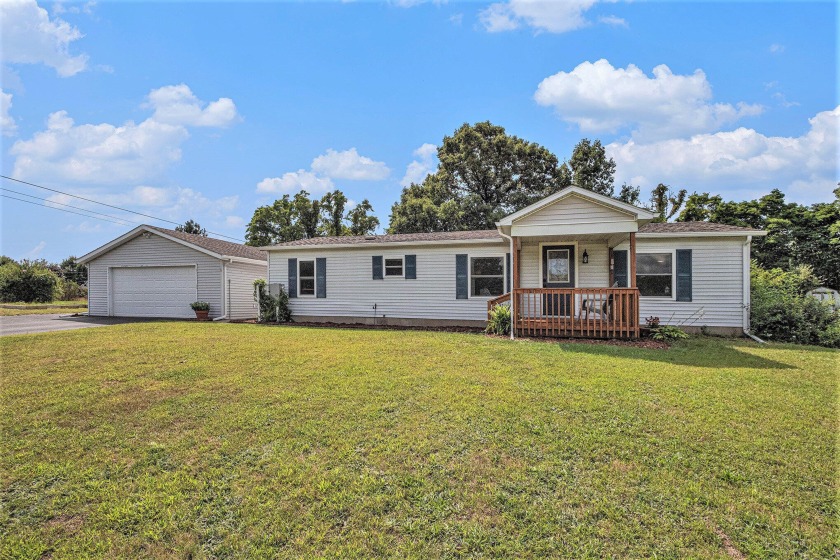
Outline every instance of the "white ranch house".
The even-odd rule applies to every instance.
[[[268,283],[284,285],[290,296],[290,306],[296,321],[439,326],[453,325],[477,326],[484,325],[490,305],[510,302],[514,319],[514,335],[605,337],[636,337],[647,316],[658,316],[662,323],[694,328],[704,326],[714,333],[739,334],[749,329],[749,271],[751,239],[763,231],[709,223],[651,223],[655,215],[648,211],[574,186],[565,189],[499,221],[495,230],[436,233],[311,238],[260,248],[268,253]]]

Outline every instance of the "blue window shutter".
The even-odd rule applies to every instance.
[[[383,256],[372,256],[372,278],[375,280],[381,280],[384,278],[383,273]]]
[[[290,298],[297,298],[297,258],[289,258],[288,261],[288,294]]]
[[[614,279],[618,286],[624,288],[629,287],[628,276],[629,278],[628,261],[628,251],[624,250],[613,250],[614,275]]]
[[[327,298],[326,275],[326,258],[316,258],[316,298]]]
[[[468,299],[468,255],[464,254],[456,254],[456,299]]]
[[[686,250],[676,250],[676,301],[692,302],[692,250]]]
[[[505,261],[505,282],[506,287],[505,292],[510,292],[512,287],[511,280],[511,254],[506,252]]]
[[[405,279],[416,279],[416,255],[405,255],[404,259],[405,273]]]

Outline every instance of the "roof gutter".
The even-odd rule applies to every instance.
[[[391,247],[402,247],[418,245],[466,245],[496,243],[502,243],[504,239],[498,238],[497,239],[490,238],[486,239],[437,240],[394,241],[390,242],[354,243],[328,244],[320,244],[316,243],[308,244],[263,246],[256,248],[265,251],[306,250],[322,250],[354,248],[359,249],[368,248]]]
[[[748,235],[744,243],[742,253],[743,272],[742,283],[742,301],[743,315],[742,328],[744,335],[761,344],[767,343],[750,332],[751,286],[750,267],[751,247],[752,235]],[[766,232],[761,233],[766,234]]]

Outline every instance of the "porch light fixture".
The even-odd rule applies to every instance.
[[[584,264],[588,264],[589,260],[589,258],[588,254],[586,250],[584,250],[582,257],[582,263]]]

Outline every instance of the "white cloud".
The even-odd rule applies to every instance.
[[[245,223],[245,219],[239,216],[230,215],[225,217],[224,223],[226,227],[231,228],[238,228],[242,227]]]
[[[76,233],[97,233],[103,230],[101,223],[91,223],[85,220],[80,223],[76,224],[69,224],[61,230],[65,232]]]
[[[803,135],[795,137],[767,136],[748,128],[710,134],[699,134],[686,139],[670,139],[644,144],[634,140],[609,144],[606,149],[617,165],[617,182],[626,181],[643,186],[652,186],[660,182],[691,190],[718,192],[732,185],[738,185],[740,190],[726,193],[748,197],[777,187],[805,201],[829,200],[838,180],[838,122],[840,118],[840,105],[833,110],[819,113],[809,120],[810,127]]]
[[[2,57],[4,63],[30,64],[44,64],[55,69],[58,74],[63,77],[73,76],[87,68],[88,56],[84,54],[70,55],[69,45],[83,36],[79,30],[63,20],[56,18],[51,20],[47,11],[37,5],[36,0],[1,0],[0,5],[0,45],[2,45]]]
[[[305,190],[311,194],[319,194],[327,192],[333,189],[333,184],[329,177],[319,177],[313,172],[301,169],[295,172],[291,172],[285,173],[282,177],[266,178],[259,182],[257,186],[257,191],[263,193],[295,193],[300,190]]]
[[[783,45],[776,43],[770,45],[769,49],[768,49],[770,53],[775,54],[780,54],[784,52],[786,47]]]
[[[151,91],[148,96],[148,106],[154,109],[152,119],[161,123],[190,126],[221,127],[227,127],[237,122],[239,118],[234,102],[229,98],[222,98],[206,105],[198,99],[187,85],[183,84],[166,86]]]
[[[0,89],[0,128],[3,136],[14,136],[17,131],[17,125],[14,119],[10,114],[10,109],[12,105],[12,94],[7,93]]]
[[[47,245],[45,241],[41,241],[27,253],[26,252],[26,257],[30,259],[34,259],[38,257],[46,246]]]
[[[390,170],[384,162],[378,162],[368,157],[360,156],[355,147],[339,152],[329,148],[326,153],[317,157],[312,161],[311,169],[318,174],[335,179],[360,180],[383,180],[389,176]]]
[[[116,184],[138,182],[158,176],[173,163],[181,159],[180,145],[190,136],[186,128],[162,123],[149,119],[139,124],[129,121],[120,126],[105,123],[76,125],[64,110],[49,115],[46,130],[35,133],[31,139],[17,141],[9,152],[15,156],[14,175],[19,178],[32,180],[102,184]]]
[[[603,16],[598,18],[599,22],[616,27],[623,27],[627,28],[629,26],[626,20],[622,18],[612,15],[607,16]]]
[[[589,24],[585,17],[585,13],[595,4],[597,0],[510,0],[493,4],[479,13],[479,19],[486,30],[490,32],[500,32],[514,30],[526,25],[540,31],[555,33],[562,33],[581,28]]]
[[[691,75],[675,75],[665,64],[654,67],[652,78],[632,63],[626,68],[614,68],[605,58],[594,62],[583,62],[570,72],[560,72],[545,79],[538,86],[533,98],[541,105],[553,107],[564,121],[578,125],[585,132],[617,132],[630,129],[636,139],[658,139],[714,130],[743,117],[760,114],[763,109],[760,105],[711,103],[712,89],[703,71],[698,69]]]
[[[237,118],[232,101],[223,98],[201,109],[202,104],[186,86],[172,86],[154,90],[149,94],[150,105],[156,112],[149,118],[139,123],[128,121],[121,125],[105,123],[77,125],[66,111],[58,111],[49,116],[46,129],[36,133],[29,140],[18,140],[9,151],[15,157],[14,174],[21,179],[106,185],[138,184],[160,177],[170,166],[181,159],[181,146],[189,136],[188,126],[228,126]]]
[[[411,162],[407,167],[405,175],[400,183],[404,187],[408,186],[412,183],[421,183],[427,175],[433,172],[436,166],[437,154],[437,146],[429,143],[425,143],[412,152],[416,159]]]

